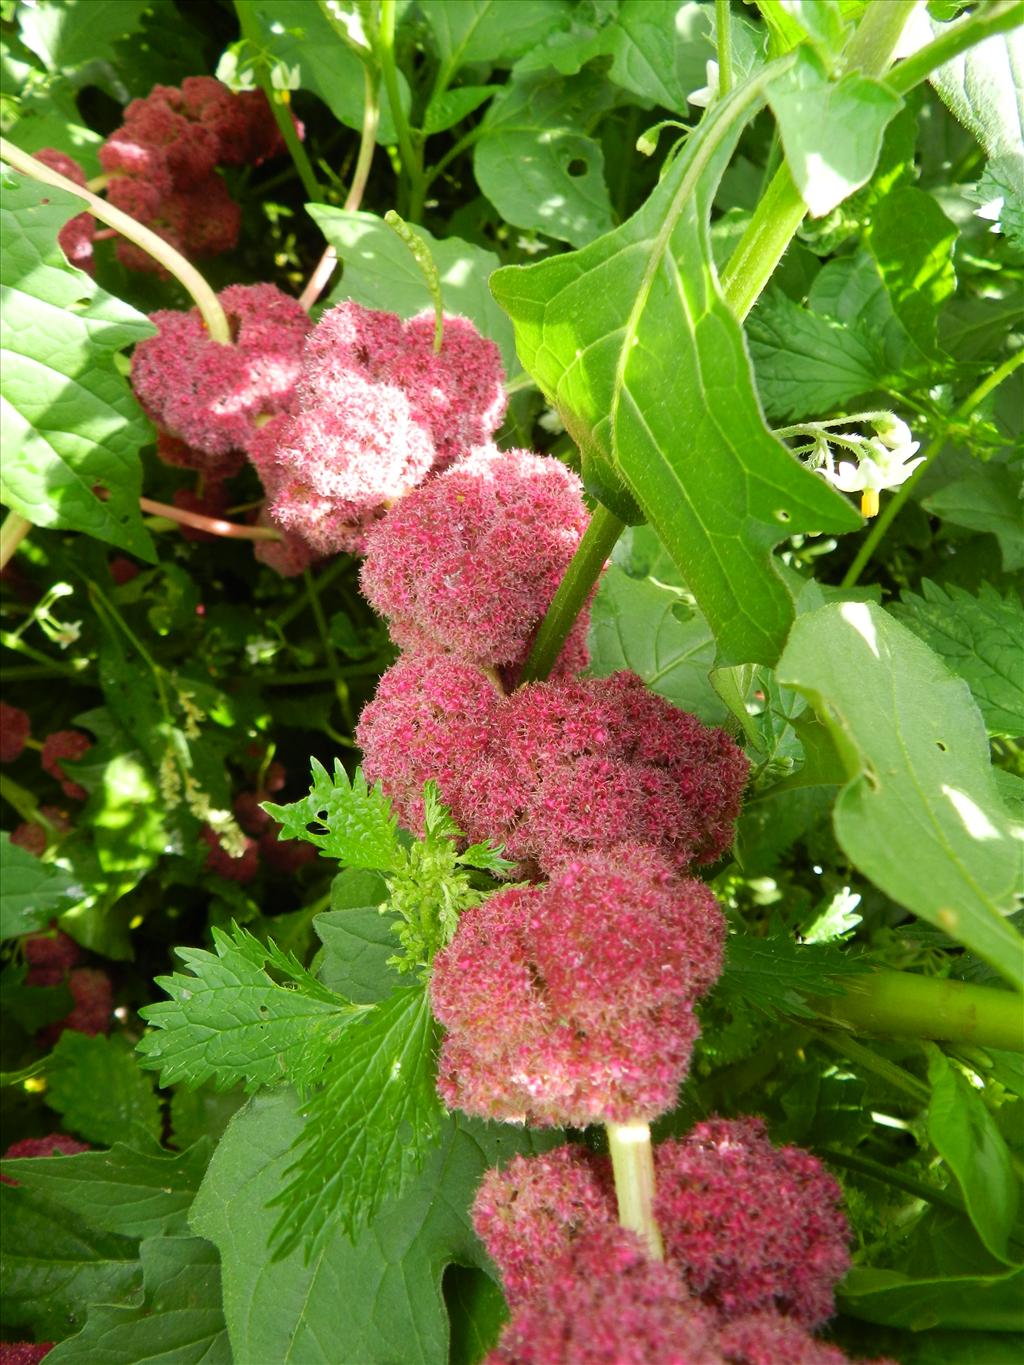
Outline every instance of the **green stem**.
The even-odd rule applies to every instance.
[[[908,1095],[919,1105],[927,1105],[930,1095],[929,1087],[910,1072],[851,1037],[848,1033],[834,1034],[825,1029],[810,1029],[809,1034],[849,1061],[855,1063],[864,1070],[874,1073],[894,1088]]]
[[[873,524],[841,582],[843,589],[854,586],[896,517],[935,458],[944,447],[949,430],[954,424],[967,418],[993,390],[1014,372],[1024,361],[1024,348],[1005,361],[982,381],[964,400],[925,450],[923,460],[907,481],[902,484]]]
[[[327,620],[322,606],[316,581],[307,568],[303,574],[306,591],[314,618],[329,673],[334,684],[336,695],[346,720],[350,720],[349,693],[343,678],[336,651],[330,639]]]
[[[164,718],[170,724],[174,723],[168,699],[164,678],[164,671],[104,592],[91,580],[86,579],[86,585],[93,607],[101,621],[110,633],[116,635],[117,629],[121,631],[149,668],[153,676]]]
[[[484,130],[481,123],[470,130],[443,155],[440,160],[427,171],[424,176],[424,194],[438,176],[460,155],[478,141]]]
[[[443,297],[439,272],[429,248],[421,236],[403,220],[394,209],[385,212],[384,221],[404,243],[412,255],[424,279],[434,304],[435,318],[434,351],[440,352],[443,340]]]
[[[898,93],[904,94],[926,79],[932,72],[990,36],[1013,30],[1020,25],[1020,0],[998,0],[995,4],[975,12],[962,21],[947,26],[947,30],[917,52],[899,63],[886,77],[887,84]]]
[[[903,1191],[923,1201],[961,1213],[965,1213],[965,1207],[961,1200],[947,1190],[938,1189],[892,1168],[855,1153],[851,1153],[828,1147],[817,1147],[816,1152],[826,1162],[865,1176]]]
[[[27,644],[16,634],[0,630],[0,645],[22,654],[40,664],[44,665],[62,676],[76,678],[80,677],[79,672],[71,666],[51,658]]]
[[[739,321],[743,321],[766,286],[806,214],[806,207],[785,161],[774,176],[721,275],[721,287],[725,300]],[[919,0],[887,0],[886,4],[876,3],[868,6],[860,24],[850,40],[843,58],[843,68],[861,70],[865,75],[878,76],[884,72],[908,18]]]
[[[22,540],[28,535],[32,528],[32,523],[15,512],[10,510],[0,525],[0,570],[6,567]]]
[[[206,326],[210,339],[221,344],[230,345],[232,341],[229,323],[215,292],[195,267],[161,237],[125,213],[56,172],[0,137],[0,157],[25,175],[65,191],[84,201],[95,218],[111,227],[157,260],[182,286],[194,301]]]
[[[715,29],[718,71],[718,97],[725,97],[732,88],[732,65],[730,11],[730,0],[715,0]]]
[[[545,679],[556,661],[576,620],[624,527],[624,523],[603,505],[598,503],[593,510],[588,526],[566,571],[538,631],[521,677],[520,682],[539,681]]]
[[[272,623],[277,629],[281,630],[305,610],[309,602],[309,590],[294,596],[288,606],[279,615],[274,618]],[[315,592],[321,592],[344,570],[350,565],[351,560],[345,556],[341,556],[313,580]]]
[[[381,0],[379,29],[370,38],[382,75],[396,130],[403,171],[408,181],[409,205],[408,216],[415,221],[421,216],[426,187],[421,161],[422,157],[413,147],[411,131],[401,100],[395,54],[396,0]]]
[[[637,1122],[624,1124],[608,1123],[606,1129],[614,1177],[620,1224],[639,1235],[646,1244],[650,1256],[657,1260],[664,1260],[663,1243],[653,1209],[655,1177],[649,1124]]]
[[[813,1004],[819,1015],[851,1030],[892,1037],[969,1043],[1024,1053],[1024,1011],[1020,995],[1014,991],[888,970],[881,970],[845,980],[843,995],[816,999]]]
[[[30,823],[39,820],[39,805],[34,795],[28,790],[4,774],[0,773],[0,797],[12,807],[24,822]],[[44,819],[44,823],[49,826],[49,822]]]
[[[274,89],[271,78],[270,68],[253,8],[252,0],[233,0],[242,35],[254,52],[253,66],[258,83],[263,91],[307,195],[315,202],[323,202],[324,194],[305,149],[299,138],[289,109],[281,97],[282,93]]]

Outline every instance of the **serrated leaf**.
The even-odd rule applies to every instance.
[[[706,83],[706,61],[716,55],[712,39],[709,7],[700,3],[664,4],[657,0],[624,0],[615,19],[602,30],[597,51],[613,56],[608,78],[643,99],[680,113],[687,113],[687,96]],[[733,37],[737,36],[738,18],[733,15]]]
[[[937,320],[940,309],[957,287],[952,253],[959,233],[930,194],[910,186],[901,186],[882,197],[873,210],[867,242],[883,282],[893,311],[917,346],[927,353],[935,354]]]
[[[1014,909],[1014,891],[1020,863],[1020,839],[1003,808],[994,783],[983,722],[967,688],[926,645],[874,604],[845,602],[826,606],[798,618],[776,673],[781,681],[805,695],[831,733],[846,765],[848,779],[837,800],[833,818],[837,840],[856,867],[887,895],[962,943],[1019,987],[1024,989],[1024,940],[1005,918]]]
[[[715,656],[714,638],[702,614],[688,606],[680,589],[653,579],[632,577],[613,564],[603,574],[591,611],[589,642],[591,675],[602,677],[626,668],[641,677],[650,689],[679,707],[700,717],[706,724],[720,725],[728,718],[728,710],[708,680]]]
[[[600,142],[586,134],[598,116],[612,104],[614,94],[605,80],[586,70],[573,78],[540,74],[523,76],[510,82],[489,107],[473,150],[474,175],[480,188],[504,219],[517,227],[534,230],[580,247],[611,228],[613,220],[610,197],[604,176],[604,156]]]
[[[361,769],[350,779],[338,758],[331,776],[317,759],[311,759],[313,780],[308,797],[285,806],[263,803],[263,809],[282,825],[279,838],[305,840],[347,866],[387,872],[395,866],[398,854],[397,821],[379,783],[369,788]]]
[[[294,1096],[286,1092],[256,1098],[235,1118],[218,1147],[193,1210],[193,1230],[215,1242],[221,1254],[225,1311],[235,1360],[280,1365],[336,1365],[340,1361],[371,1365],[434,1365],[448,1359],[449,1329],[440,1288],[445,1264],[483,1265],[483,1251],[469,1224],[468,1208],[484,1171],[518,1153],[542,1150],[563,1140],[562,1134],[538,1134],[510,1125],[486,1124],[453,1116],[443,1120],[440,1135],[424,1167],[399,1198],[385,1202],[373,1224],[352,1243],[336,1225],[317,1254],[307,1263],[298,1249],[285,1259],[268,1264],[266,1249],[276,1215],[267,1204],[279,1191],[303,1123]]]
[[[796,184],[812,217],[823,217],[868,181],[877,164],[885,128],[902,106],[904,100],[880,82],[852,71],[832,82],[820,57],[808,47],[799,47],[795,63],[768,86],[768,100],[777,119],[786,159]]]
[[[927,1118],[928,1137],[957,1179],[972,1223],[988,1251],[1009,1265],[1016,1261],[1009,1253],[1009,1239],[1014,1229],[1020,1204],[1020,1186],[1007,1145],[982,1097],[972,1089],[936,1045],[925,1043],[928,1059],[928,1078],[931,1089]]]
[[[379,216],[366,212],[350,212],[324,205],[308,205],[307,210],[344,263],[343,276],[327,300],[331,305],[350,298],[365,307],[394,312],[406,319],[434,306],[426,281],[407,247]],[[482,247],[455,237],[437,239],[419,225],[416,232],[423,238],[438,269],[445,311],[468,317],[482,334],[498,344],[508,376],[520,372],[511,325],[489,292],[488,279],[499,264],[499,257]]]
[[[998,541],[1004,568],[1008,574],[1024,567],[1024,509],[1021,493],[1020,471],[1003,464],[989,463],[973,469],[969,476],[947,483],[923,499],[922,505],[931,513],[958,526],[993,534]]]
[[[155,1139],[161,1134],[162,1120],[153,1079],[142,1071],[136,1055],[123,1039],[101,1035],[89,1036],[67,1028],[62,1034],[53,1052],[44,1097],[48,1106],[61,1115],[67,1129],[90,1142],[108,1146],[128,1134],[136,1137],[140,1131]]]
[[[85,893],[83,889],[69,873],[54,864],[45,862],[20,846],[11,844],[9,834],[4,832],[0,834],[0,939],[10,939],[46,928],[53,919],[80,901]]]
[[[51,71],[82,66],[90,62],[109,61],[114,57],[114,43],[140,29],[144,12],[149,8],[149,0],[57,0],[38,0],[32,7],[25,6],[18,12],[18,21],[23,41]]]
[[[991,735],[1015,736],[1024,733],[1024,608],[1019,597],[1011,591],[1003,597],[992,584],[982,584],[976,596],[953,584],[943,587],[925,578],[919,595],[904,590],[900,601],[889,608],[898,619],[943,658],[949,668],[968,683]]]
[[[222,1090],[243,1082],[249,1090],[283,1081],[290,1066],[299,1058],[313,1031],[342,1022],[353,1008],[340,998],[331,1004],[317,983],[292,991],[275,983],[252,950],[250,937],[238,931],[233,939],[215,927],[212,931],[216,952],[180,947],[177,954],[192,973],[156,978],[156,983],[172,998],[146,1007],[139,1013],[152,1027],[137,1044],[142,1066],[160,1071],[163,1086],[182,1081],[193,1088],[209,1080]]]
[[[977,186],[968,196],[980,205],[976,212],[977,216],[993,223],[993,230],[1003,233],[1011,245],[1019,251],[1024,251],[1024,151],[1016,154],[1004,154],[989,161]]]
[[[351,1024],[331,1050],[318,1050],[313,1068],[318,1087],[303,1106],[305,1123],[285,1175],[288,1182],[271,1204],[284,1209],[273,1232],[279,1256],[304,1243],[308,1257],[318,1254],[337,1227],[350,1236],[374,1217],[385,1200],[397,1197],[421,1167],[437,1137],[443,1112],[435,1090],[434,1058],[438,1032],[424,988],[402,988]]]
[[[711,200],[742,127],[760,103],[764,85],[776,69],[767,69],[709,111],[643,207],[623,226],[585,248],[535,265],[503,269],[491,281],[496,296],[514,320],[520,357],[558,409],[588,465],[604,472],[607,482],[625,484],[661,537],[715,633],[721,663],[774,662],[793,617],[793,600],[772,566],[771,545],[794,532],[851,530],[859,523],[854,510],[799,464],[764,426],[740,329],[718,290],[706,228]]]
[[[455,6],[447,0],[420,0],[419,7],[433,35],[445,72],[449,77],[464,66],[477,63],[506,64],[528,51],[559,25],[569,9],[564,0],[518,0],[514,8],[499,0],[462,0]]]
[[[165,1151],[155,1140],[150,1144],[115,1142],[108,1151],[5,1160],[0,1167],[5,1177],[70,1211],[94,1229],[134,1237],[168,1236],[186,1232],[185,1216],[198,1189],[213,1146],[205,1137],[184,1152]]]
[[[388,962],[394,953],[397,915],[381,912],[387,896],[387,885],[379,875],[351,868],[335,877],[331,889],[331,910],[314,918],[314,929],[325,948],[318,960],[320,978],[328,988],[354,1003],[372,1004],[388,996],[402,982]]]
[[[85,1326],[78,1334],[57,1345],[47,1358],[55,1365],[161,1365],[231,1365],[232,1359],[221,1304],[219,1259],[215,1248],[203,1239],[191,1237],[161,1237],[145,1240],[139,1248],[144,1290],[141,1304],[126,1307],[91,1304]]]
[[[1024,31],[1018,28],[1008,33],[992,36],[929,74],[929,80],[952,113],[979,141],[989,158],[1019,154],[1024,123]],[[933,24],[934,31],[942,31],[948,26]]]
[[[834,944],[800,944],[789,934],[779,932],[762,939],[743,933],[733,933],[727,941],[725,966],[717,990],[725,997],[736,996],[770,1014],[781,1013],[803,1017],[814,1017],[815,1012],[807,1002],[814,997],[842,994],[842,986],[836,983],[842,976],[858,974],[867,969]]]
[[[151,561],[156,557],[138,507],[141,481],[140,446],[151,439],[151,429],[128,386],[113,364],[114,353],[154,333],[154,327],[142,314],[97,287],[86,274],[55,262],[62,258],[55,240],[62,225],[81,208],[81,202],[66,192],[6,173],[0,224],[5,245],[0,280],[3,295],[2,436],[5,454],[0,486],[3,502],[35,525],[81,531]]]
[[[3,1258],[0,1262],[5,1321],[29,1327],[38,1340],[60,1340],[79,1325],[85,1305],[99,1301],[125,1304],[133,1301],[142,1282],[137,1240],[94,1229],[64,1208],[27,1189],[16,1188],[0,1185],[0,1218],[4,1232]]]

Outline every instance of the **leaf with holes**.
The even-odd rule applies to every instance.
[[[311,759],[313,781],[308,796],[285,807],[266,802],[262,808],[282,825],[281,836],[288,839],[301,839],[313,844],[329,856],[351,867],[386,872],[392,870],[399,860],[397,821],[379,783],[369,787],[360,767],[351,780],[337,758],[332,776],[317,759]]]

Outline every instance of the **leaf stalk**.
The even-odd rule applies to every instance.
[[[652,1259],[664,1260],[664,1250],[660,1231],[654,1213],[655,1174],[649,1124],[641,1122],[625,1123],[607,1123],[606,1129],[613,1171],[620,1225],[637,1234],[644,1242]]]

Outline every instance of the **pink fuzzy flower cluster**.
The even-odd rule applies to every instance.
[[[67,760],[78,761],[93,747],[92,740],[83,732],[75,730],[64,730],[51,733],[43,742],[40,758],[43,769],[59,782],[65,794],[74,800],[85,800],[88,794],[85,788],[66,774],[62,764]]]
[[[406,496],[368,533],[360,586],[372,606],[388,620],[391,636],[401,648],[445,650],[478,665],[520,670],[540,622],[582,537],[588,521],[579,478],[559,461],[518,450],[502,451],[488,444]],[[561,663],[565,672],[575,672],[585,665],[588,612],[579,617]]]
[[[57,239],[70,264],[90,274],[94,273],[93,245],[96,228],[95,220],[89,212],[83,212],[72,217],[61,230]],[[86,188],[86,177],[78,163],[70,157],[56,149],[44,148],[33,153],[36,159],[82,188]]]
[[[304,541],[314,555],[362,551],[367,530],[397,500],[435,471],[493,435],[504,413],[503,376],[498,349],[463,318],[445,318],[442,351],[433,352],[433,317],[402,322],[397,316],[344,303],[326,312],[307,338],[295,414],[267,426],[248,452],[266,488],[270,522],[288,535]]]
[[[9,763],[17,760],[23,752],[31,731],[31,721],[28,712],[0,700],[0,763]]]
[[[162,310],[151,315],[159,334],[138,344],[132,358],[131,382],[138,398],[162,433],[160,453],[166,462],[201,469],[212,480],[222,479],[240,469],[243,453],[254,440],[264,419],[288,410],[294,399],[303,343],[311,323],[299,302],[268,284],[230,286],[218,296],[233,329],[233,344],[224,345],[211,341],[197,308],[184,312]]]
[[[54,1342],[37,1343],[17,1342],[1,1342],[0,1347],[0,1365],[39,1365],[54,1347]]]
[[[66,1029],[92,1036],[109,1032],[113,1006],[113,988],[109,977],[102,969],[77,966],[82,956],[78,945],[61,930],[31,935],[23,940],[24,955],[28,968],[24,983],[31,987],[51,987],[66,984],[72,998],[72,1008],[64,1018],[44,1028],[39,1035],[39,1041],[46,1046],[52,1046]]]
[[[211,77],[188,77],[180,88],[156,85],[145,99],[134,100],[125,108],[123,125],[107,139],[98,156],[110,179],[106,190],[109,201],[159,234],[186,256],[212,256],[233,248],[237,240],[241,213],[215,169],[219,166],[255,164],[286,149],[263,92],[234,93]],[[160,273],[159,263],[131,242],[119,241],[118,256],[129,269]]]
[[[583,1126],[595,1122],[649,1120],[673,1107],[699,1029],[692,1007],[720,974],[725,933],[724,920],[711,891],[700,881],[679,879],[655,849],[625,848],[581,856],[543,886],[506,889],[462,916],[454,940],[435,959],[431,990],[433,1012],[447,1030],[440,1054],[438,1088],[446,1104],[478,1116],[538,1124]]]
[[[809,1335],[832,1311],[832,1291],[848,1265],[846,1223],[838,1207],[839,1187],[813,1156],[794,1147],[773,1148],[759,1119],[701,1123],[685,1138],[655,1147],[659,1222],[667,1250],[664,1264],[647,1261],[638,1241],[618,1226],[608,1160],[569,1146],[533,1158],[515,1157],[505,1170],[486,1173],[471,1211],[475,1229],[498,1268],[513,1316],[490,1365],[577,1365],[581,1362],[643,1361],[645,1365],[703,1362],[725,1365],[841,1365],[846,1355]],[[724,1162],[716,1180],[689,1179],[688,1165],[733,1149],[745,1154],[742,1164]],[[661,1333],[639,1354],[631,1354],[630,1341],[646,1342],[647,1325],[661,1324]],[[622,1338],[615,1337],[616,1323],[631,1325]]]
[[[471,839],[494,838],[528,872],[556,870],[568,857],[622,843],[657,846],[679,871],[718,858],[729,845],[749,767],[744,754],[722,730],[710,729],[649,691],[635,674],[621,673],[608,678],[528,684],[507,697],[488,689],[484,675],[451,657],[407,654],[382,677],[375,699],[363,711],[356,732],[368,778],[381,781],[402,823],[419,828],[422,783],[433,777],[458,823]],[[462,689],[473,698],[466,714],[459,699]],[[422,691],[422,680],[430,676],[431,696]]]

